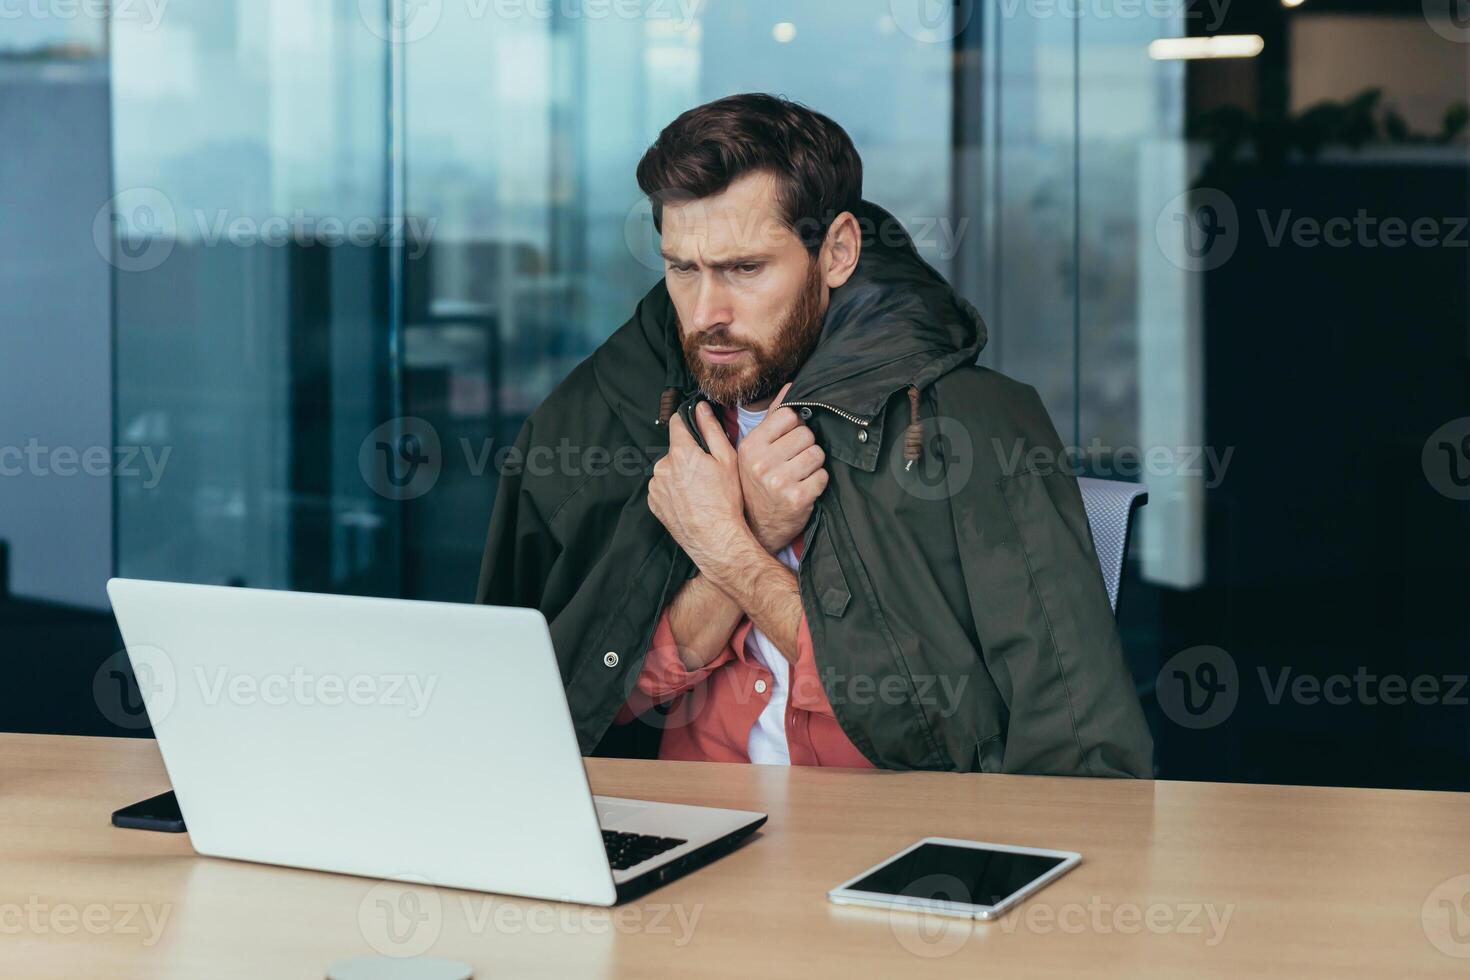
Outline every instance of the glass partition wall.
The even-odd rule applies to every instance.
[[[496,482],[495,461],[533,407],[627,316],[661,270],[633,167],[661,127],[686,108],[731,92],[784,93],[834,117],[852,133],[867,166],[867,194],[902,219],[924,253],[988,318],[992,338],[980,361],[1037,387],[1079,473],[1148,484],[1119,611],[1125,646],[1154,727],[1163,776],[1372,785],[1470,787],[1470,716],[1454,685],[1470,671],[1467,387],[1470,178],[1465,130],[1469,39],[1450,5],[1336,1],[1130,4],[900,0],[641,0],[637,3],[173,0],[159,25],[112,25],[117,442],[169,447],[169,468],[155,488],[117,481],[117,567],[125,575],[464,601],[471,599]],[[1419,682],[1428,703],[1381,687]]]

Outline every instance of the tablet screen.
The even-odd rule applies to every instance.
[[[853,890],[931,900],[994,906],[1035,879],[1063,863],[1064,858],[931,843],[925,843],[881,866],[848,887]]]

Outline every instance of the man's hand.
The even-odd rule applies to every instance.
[[[710,451],[706,453],[695,440],[678,412],[670,420],[670,446],[668,454],[655,465],[648,489],[648,507],[701,570],[755,540],[745,520],[736,450],[730,443],[709,404],[701,401],[695,408],[696,422]]]
[[[789,383],[781,389],[765,418],[740,441],[737,455],[740,480],[749,527],[765,551],[774,554],[790,543],[804,528],[811,516],[814,504],[827,487],[828,473],[824,468],[825,456],[809,427],[801,424],[794,410],[781,405],[790,387]]]

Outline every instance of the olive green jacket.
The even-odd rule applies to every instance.
[[[979,315],[917,253],[887,212],[867,204],[859,216],[870,230],[854,278],[833,292],[818,346],[797,374],[788,397],[826,452],[830,481],[806,529],[798,580],[819,674],[837,720],[855,747],[880,768],[1150,777],[1153,745],[1124,659],[1077,484],[1053,426],[1034,389],[974,363],[987,337]],[[646,488],[653,465],[667,449],[667,426],[658,424],[661,393],[677,388],[686,418],[699,396],[684,365],[673,307],[662,281],[643,298],[632,318],[573,372],[528,419],[501,475],[477,596],[481,603],[539,608],[548,620],[581,749],[592,753],[633,688],[662,610],[696,568],[647,507]],[[905,433],[912,420],[908,388],[918,389],[922,454],[905,459]]]

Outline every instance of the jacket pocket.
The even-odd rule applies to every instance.
[[[837,557],[829,529],[829,520],[824,520],[819,509],[814,519],[817,525],[812,539],[807,544],[803,555],[810,558],[812,569],[812,580],[818,590],[816,598],[824,614],[830,618],[842,618],[849,604],[851,597],[850,589]]]
[[[1005,746],[1001,733],[996,733],[985,738],[977,740],[976,745],[974,765],[971,771],[987,773],[998,773],[1004,771],[1004,754]]]

